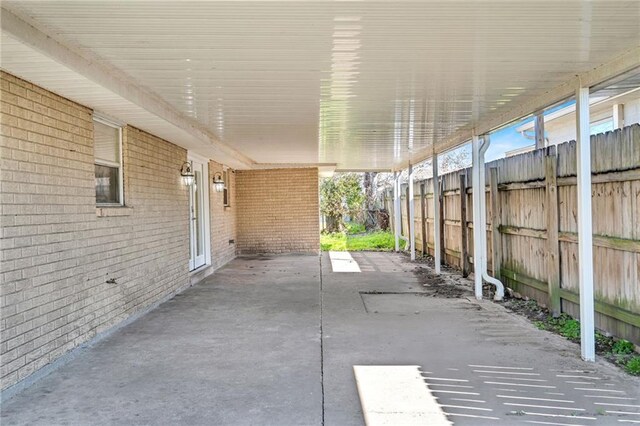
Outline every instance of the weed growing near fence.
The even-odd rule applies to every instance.
[[[576,343],[580,343],[580,322],[565,313],[555,318],[551,315],[547,309],[541,306],[533,300],[525,300],[514,298],[509,298],[504,301],[504,306],[513,311],[529,318],[538,329],[550,331],[559,334]],[[640,375],[640,357],[635,352],[634,344],[624,339],[615,340],[614,338],[607,336],[597,330],[595,333],[596,351],[599,355],[622,368],[628,373],[632,375]]]
[[[640,376],[640,356],[635,356],[627,362],[625,368],[628,373],[633,375]]]

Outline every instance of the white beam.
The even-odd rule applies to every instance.
[[[434,256],[435,274],[441,274],[441,249],[440,245],[441,235],[440,237],[441,230],[439,225],[440,223],[440,201],[439,192],[438,169],[438,157],[436,153],[432,159],[432,168],[433,176],[432,180],[433,186],[433,197],[434,219]]]
[[[613,106],[613,130],[615,130],[620,129],[624,127],[624,104],[616,104],[614,105]]]
[[[408,170],[408,184],[409,210],[408,214],[409,220],[409,227],[410,249],[410,257],[412,261],[416,259],[415,240],[415,213],[414,190],[414,174],[413,167],[410,163]]]
[[[544,123],[544,111],[540,111],[535,114],[534,126],[535,138],[535,148],[540,149],[545,147],[545,137],[544,132],[545,134]]]
[[[394,222],[395,252],[399,252],[400,247],[399,245],[401,229],[400,214],[401,214],[400,203],[400,196],[399,192],[400,180],[400,172],[394,172],[393,183],[394,181],[393,188]]]
[[[18,16],[3,6],[0,18],[2,31],[33,49],[48,57],[122,98],[136,105],[158,117],[170,123],[196,138],[207,143],[218,155],[235,160],[238,166],[250,167],[256,162],[219,140],[216,135],[196,121],[184,115],[155,93],[142,88],[128,75],[115,67],[108,65],[98,57],[86,51],[82,51],[66,44],[57,39],[56,35],[37,27],[35,21]]]
[[[577,218],[578,238],[578,258],[580,305],[581,339],[581,348],[582,358],[586,361],[595,361],[594,310],[593,255],[591,181],[591,153],[590,132],[589,87],[579,87],[576,91],[576,119],[577,141],[577,184],[578,206]]]
[[[579,74],[560,85],[551,88],[541,95],[522,102],[512,102],[491,114],[481,117],[475,122],[461,128],[449,136],[437,142],[434,147],[429,147],[417,151],[410,157],[409,161],[414,164],[430,158],[434,152],[441,153],[448,151],[468,142],[472,138],[474,129],[476,134],[486,134],[502,126],[529,115],[536,111],[542,110],[552,105],[572,97],[575,93],[575,89],[580,83],[584,87],[590,87],[604,82],[612,78],[636,68],[640,67],[640,45],[607,63],[601,65],[586,72]],[[398,162],[393,168],[400,167],[402,162]]]

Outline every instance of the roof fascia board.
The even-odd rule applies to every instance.
[[[466,143],[471,140],[474,127],[477,135],[485,134],[514,121],[522,118],[535,112],[574,96],[577,87],[592,87],[639,67],[640,67],[640,46],[619,56],[613,60],[574,77],[562,84],[534,98],[516,105],[512,105],[488,116],[477,123],[463,127],[450,136],[434,144],[436,152],[430,147],[411,155],[409,163],[414,164],[430,158],[435,154],[439,154],[448,151]],[[407,162],[394,164],[393,170],[401,170],[407,167]]]
[[[105,63],[88,52],[75,50],[53,35],[48,34],[30,19],[19,16],[3,6],[0,16],[2,30],[33,49],[47,56],[126,100],[135,104],[186,132],[192,136],[209,144],[215,150],[249,167],[256,163],[250,158],[222,142],[211,132],[203,126],[178,111],[158,95],[142,88],[128,75],[116,68]]]

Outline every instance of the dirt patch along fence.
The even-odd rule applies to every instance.
[[[579,317],[577,231],[576,145],[574,141],[486,163],[487,235],[489,268],[494,275],[516,291],[545,305],[556,313],[565,312],[575,317]],[[591,136],[592,173],[593,253],[596,323],[599,329],[640,344],[640,125],[636,124],[617,131]],[[442,258],[445,263],[460,268],[464,276],[473,271],[473,209],[470,168],[439,176],[441,207],[440,221]],[[417,253],[433,255],[433,181],[429,179],[414,183],[416,244]],[[408,189],[405,184],[402,189],[401,218],[403,236],[408,236]],[[391,190],[386,192],[385,203],[393,221],[393,202]]]

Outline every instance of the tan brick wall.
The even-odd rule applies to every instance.
[[[238,253],[286,253],[290,252],[311,253],[319,253],[319,217],[318,168],[301,168],[299,169],[285,169],[242,171],[236,173],[238,219]]]
[[[2,367],[0,373],[3,389],[13,385],[80,344],[187,285],[189,281],[188,206],[187,191],[180,182],[179,169],[186,156],[186,150],[129,126],[124,131],[125,208],[102,209],[104,217],[98,217],[95,202],[92,110],[86,108],[3,72],[0,77],[2,92],[2,134],[0,158],[1,228],[0,322]],[[113,277],[115,284],[107,283]]]
[[[237,224],[236,217],[237,213],[236,198],[235,172],[230,169],[228,175],[230,180],[227,184],[229,188],[230,201],[229,206],[224,206],[223,192],[217,192],[210,183],[210,205],[211,251],[212,264],[215,270],[219,268],[227,263],[235,257],[237,236]],[[223,165],[213,161],[209,161],[209,177],[211,182],[216,173],[223,173]],[[234,239],[234,243],[229,242]]]

